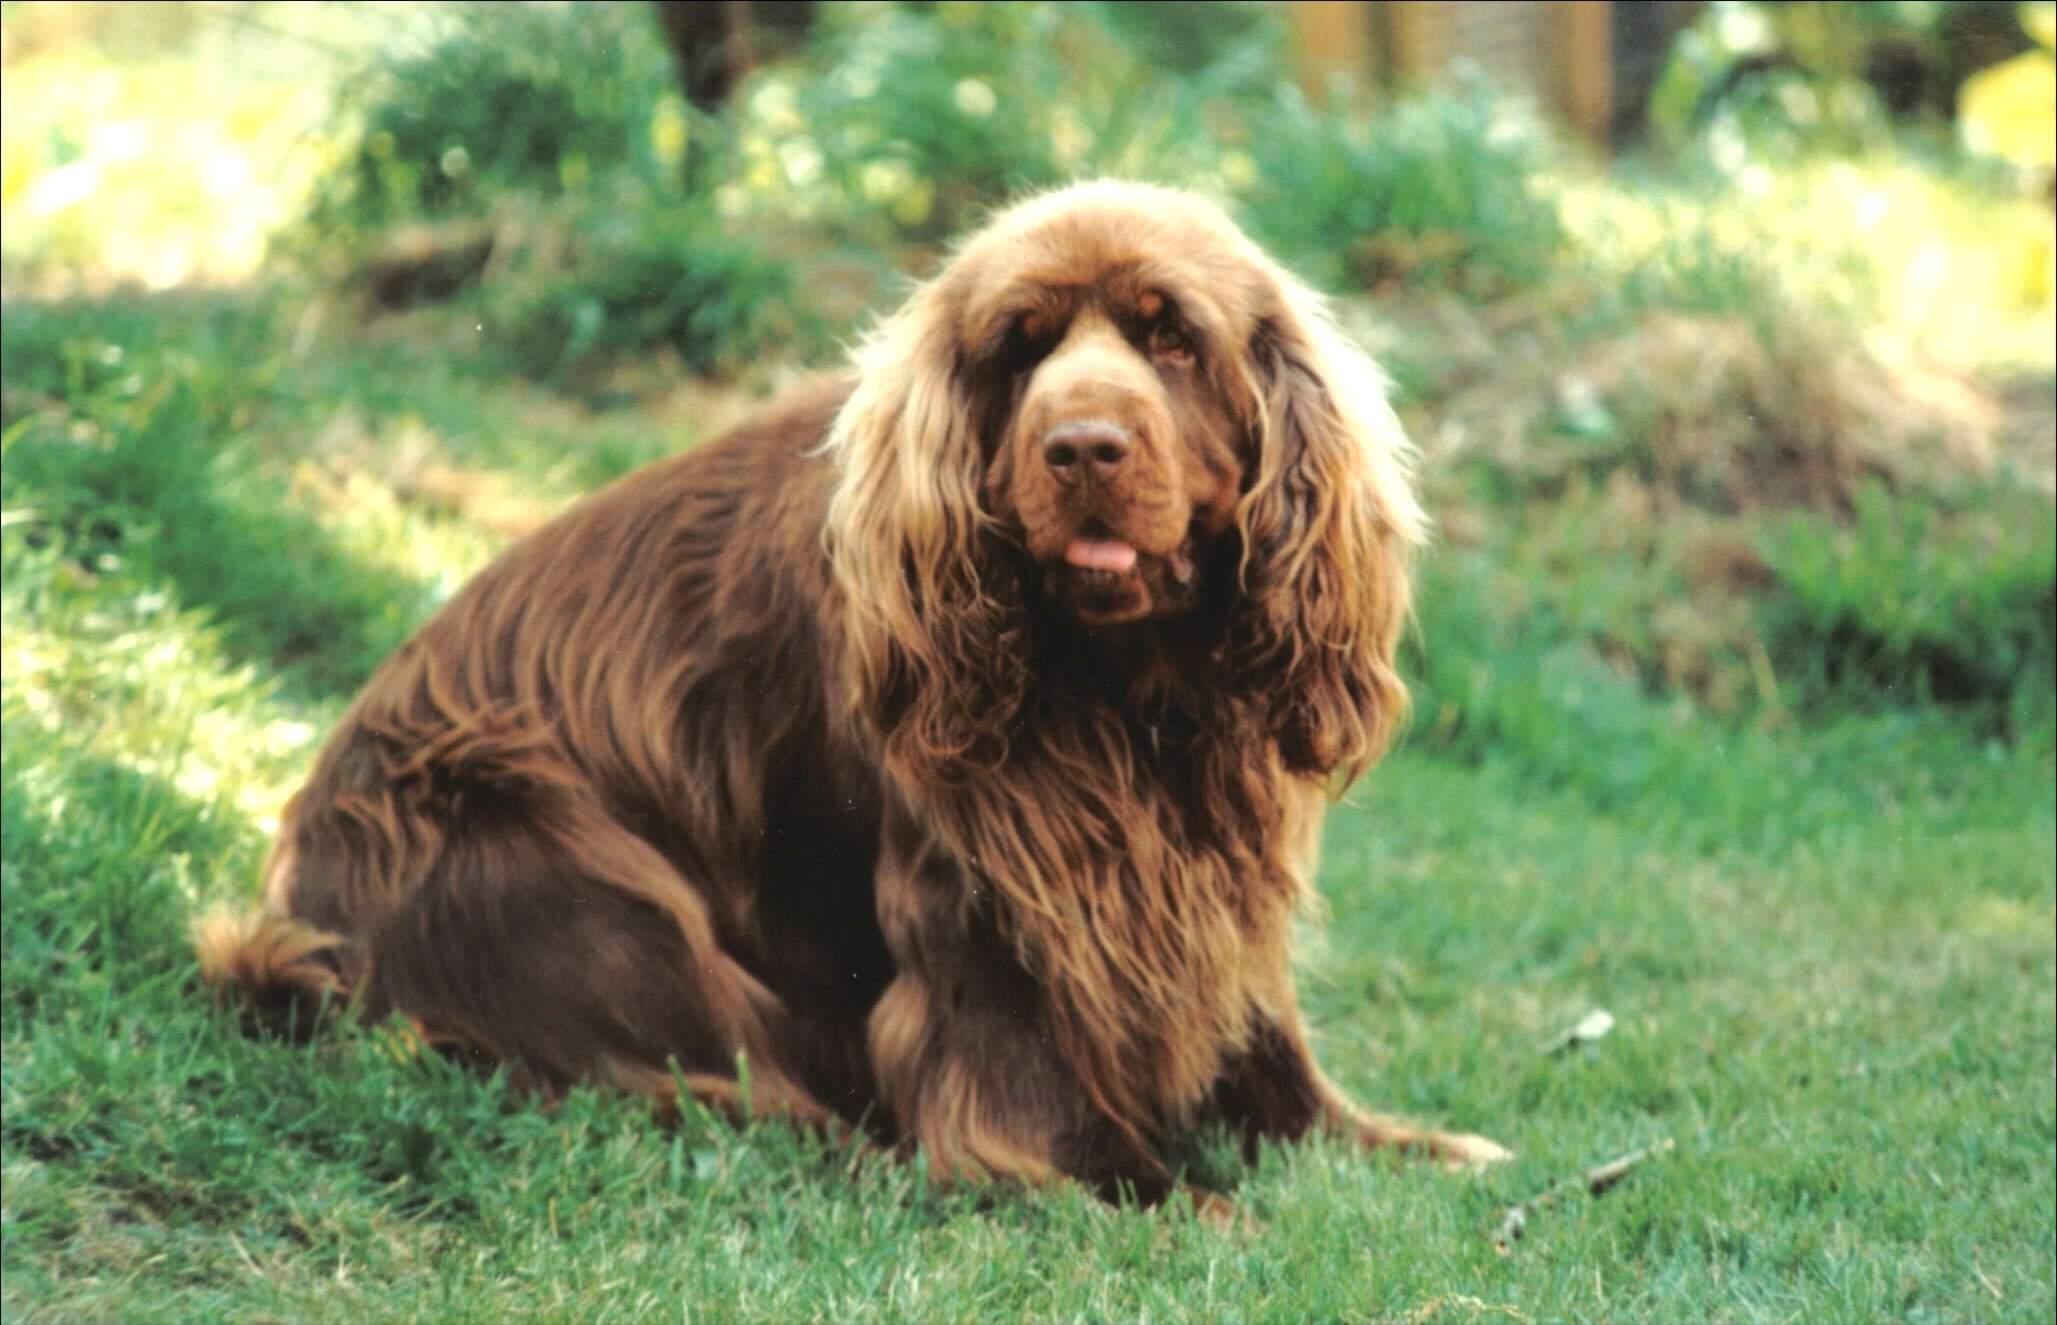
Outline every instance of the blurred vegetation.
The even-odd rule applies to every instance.
[[[423,289],[447,295],[432,260],[480,233],[453,218],[489,223],[501,291],[482,296],[521,368],[556,373],[594,356],[669,345],[693,369],[730,366],[769,339],[819,353],[913,251],[965,232],[998,200],[1084,174],[1121,174],[1194,186],[1236,202],[1254,234],[1311,275],[1328,282],[1399,277],[1467,284],[1484,294],[1536,281],[1559,255],[1555,210],[1534,182],[1550,151],[1538,124],[1477,88],[1410,101],[1373,126],[1351,110],[1320,112],[1283,81],[1285,38],[1275,6],[1217,5],[1205,24],[1176,7],[1100,3],[1002,5],[861,3],[823,7],[803,58],[759,70],[720,117],[696,112],[678,95],[655,27],[636,6],[575,4],[503,13],[499,6],[457,6],[427,49],[388,58],[346,94],[358,124],[336,167],[322,178],[294,250],[327,264],[348,263],[404,287],[410,244]],[[824,313],[793,299],[793,287],[819,293],[823,269],[855,293]],[[424,250],[422,228],[396,226],[444,222]]]
[[[309,211],[316,232],[370,228],[407,220],[481,211],[507,191],[552,198],[583,193],[597,185],[620,189],[622,175],[659,190],[677,170],[687,124],[672,64],[642,6],[584,3],[565,7],[518,5],[471,6],[440,12],[433,35],[392,51],[344,88],[337,108],[353,122],[354,145],[322,182]]]
[[[0,660],[5,832],[4,1314],[150,1319],[578,1315],[831,1316],[2049,1319],[2057,732],[2057,332],[2051,203],[2051,4],[1710,4],[1672,46],[1641,145],[1606,163],[1473,73],[1400,94],[1296,85],[1285,12],[1275,4],[823,4],[804,43],[755,69],[714,112],[688,106],[649,5],[4,4],[0,128]],[[1205,190],[1314,282],[1389,372],[1436,523],[1404,666],[1417,702],[1406,746],[1335,816],[1322,870],[1335,936],[1303,987],[1333,1069],[1382,1105],[1506,1135],[1525,1158],[1476,1188],[1310,1146],[1267,1158],[1236,1195],[1263,1227],[1233,1241],[1185,1220],[1107,1214],[1070,1192],[991,1203],[929,1192],[907,1166],[846,1166],[778,1129],[652,1131],[627,1102],[582,1094],[551,1116],[354,1029],[307,1050],[245,1041],[194,998],[177,930],[205,902],[244,895],[281,802],[366,674],[496,551],[590,489],[719,430],[844,344],[1010,194],[1104,171]],[[1472,1230],[1563,1174],[1664,1132],[1681,1142],[1665,1173],[1538,1229],[1551,1254],[1498,1258]],[[1544,1060],[1534,1046],[1604,999],[1622,1026],[1598,1051]],[[1407,1254],[1366,1257],[1363,1226]]]
[[[1244,218],[1254,235],[1327,287],[1380,289],[1399,283],[1446,288],[1482,300],[1536,285],[1555,273],[1566,259],[1564,227],[1555,200],[1542,181],[1557,151],[1541,122],[1477,84],[1405,100],[1374,118],[1317,109],[1290,86],[1250,117],[1255,154],[1242,172],[1249,185],[1238,192]]]
[[[1534,113],[1473,76],[1373,106],[1346,85],[1312,101],[1290,81],[1282,10],[1264,5],[970,4],[823,5],[799,52],[755,70],[716,114],[691,107],[647,5],[578,3],[415,10],[336,77],[334,128],[315,146],[298,219],[275,234],[273,267],[346,301],[344,315],[413,326],[457,373],[524,374],[589,405],[637,401],[668,372],[749,378],[767,358],[820,363],[987,208],[1023,190],[1103,171],[1165,180],[1219,195],[1262,242],[1321,285],[1373,301],[1345,309],[1393,373],[1446,531],[1424,595],[1424,741],[1466,744],[1505,738],[1476,668],[1511,656],[1582,659],[1656,716],[1670,703],[1767,722],[1850,702],[1950,704],[2013,736],[2048,726],[2050,548],[2051,229],[2034,163],[1967,152],[1952,136],[1957,91],[2010,60],[2043,57],[2049,6],[1712,4],[1678,38],[1651,102],[1651,147],[1602,175]],[[210,556],[209,538],[148,509],[218,499],[243,461],[210,433],[209,362],[205,349],[160,365],[150,390],[116,401],[97,382],[139,381],[137,337],[76,334],[94,319],[32,311],[9,330],[10,415],[28,399],[64,402],[13,437],[9,479],[88,561],[93,528],[134,523],[129,551],[177,568]],[[412,615],[414,599],[377,587],[364,602],[304,599],[269,629],[274,656],[297,657],[294,639],[353,635],[373,641],[343,668],[358,672]],[[10,251],[12,282],[67,263],[76,235],[42,252]],[[274,590],[263,581],[201,594],[238,621]],[[48,158],[16,202],[77,164]],[[290,559],[276,573],[340,584]]]
[[[1649,117],[1655,138],[1672,152],[1698,152],[1730,171],[1748,162],[1789,161],[1795,157],[1870,150],[1909,138],[1909,128],[1933,133],[1961,115],[1963,136],[1975,149],[2030,168],[2048,165],[2047,147],[2015,148],[2043,138],[2038,125],[2049,115],[2048,92],[2016,102],[1980,95],[1978,84],[1999,75],[2034,83],[2036,69],[2047,75],[2051,6],[2004,0],[1885,0],[1869,4],[1801,3],[1764,4],[1716,0],[1678,37],[1650,102]]]

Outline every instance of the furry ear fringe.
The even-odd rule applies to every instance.
[[[1004,751],[1006,731],[1027,682],[1020,649],[1009,644],[1018,626],[1018,587],[997,574],[984,550],[996,524],[980,501],[981,460],[977,418],[949,330],[946,294],[931,284],[886,322],[855,355],[861,382],[833,424],[824,449],[837,459],[841,474],[828,510],[826,548],[846,609],[846,690],[859,721],[874,728],[910,777],[920,780],[961,763],[995,763]]]
[[[1393,662],[1410,609],[1411,555],[1425,538],[1426,522],[1413,491],[1410,446],[1386,398],[1383,374],[1336,326],[1320,296],[1274,268],[1280,307],[1262,325],[1251,349],[1251,378],[1259,404],[1262,462],[1238,513],[1245,539],[1244,587],[1250,598],[1237,646],[1255,692],[1271,696],[1271,723],[1289,765],[1298,772],[1354,778],[1380,756],[1406,712],[1407,695]]]

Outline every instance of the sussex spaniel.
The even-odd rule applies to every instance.
[[[1312,1061],[1289,966],[1325,796],[1375,760],[1406,702],[1394,662],[1422,520],[1409,486],[1406,446],[1371,363],[1339,335],[1321,303],[1205,202],[1161,188],[1099,182],[1035,198],[999,215],[855,352],[851,372],[804,389],[729,435],[627,477],[509,550],[387,662],[355,703],[286,814],[256,914],[202,924],[203,972],[262,1011],[328,992],[549,1094],[583,1079],[735,1107],[743,1059],[754,1111],[855,1126],[951,1175],[1043,1181],[1064,1175],[1152,1200],[1171,1182],[1163,1144],[1182,1128],[1219,1121],[1254,1147],[1315,1128],[1467,1163],[1505,1154],[1482,1138],[1417,1130],[1355,1109]]]

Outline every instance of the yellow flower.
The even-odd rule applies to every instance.
[[[1966,80],[1959,92],[1959,125],[1964,141],[1971,150],[2004,158],[2026,167],[2048,169],[2057,164],[2057,54],[2057,2],[2021,5],[2021,26],[2040,47],[1979,71]]]

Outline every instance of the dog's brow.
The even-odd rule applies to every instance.
[[[1009,288],[984,316],[977,339],[982,348],[996,351],[1004,345],[1009,334],[1018,327],[1034,336],[1045,337],[1058,333],[1068,321],[1076,295],[1076,287],[1066,288],[1040,282],[1021,281]]]

